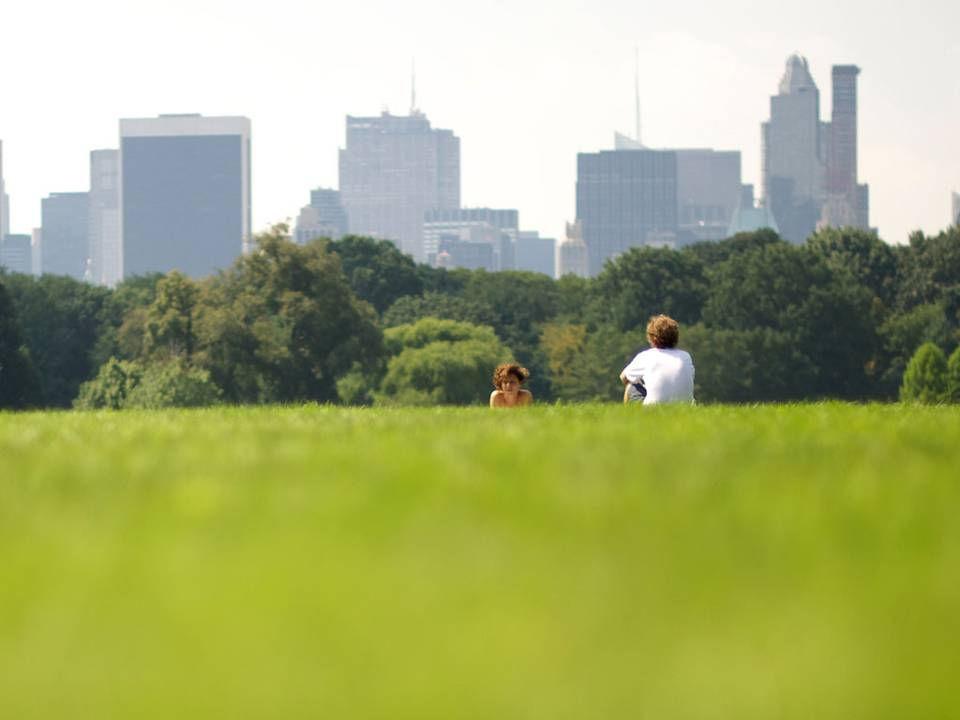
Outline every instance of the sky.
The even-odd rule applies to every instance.
[[[253,223],[256,231],[295,217],[313,188],[338,186],[338,151],[345,143],[345,115],[407,114],[411,105],[411,64],[416,66],[416,103],[435,127],[452,129],[460,138],[462,205],[519,208],[522,228],[559,238],[575,215],[576,153],[612,149],[614,130],[631,133],[634,127],[634,47],[638,51],[643,143],[654,148],[703,147],[742,151],[744,183],[760,183],[760,129],[790,53],[805,55],[821,92],[821,117],[829,121],[831,64],[859,64],[859,179],[871,188],[871,222],[887,242],[905,242],[913,229],[936,232],[949,223],[951,190],[960,190],[960,2],[948,1],[823,0],[790,3],[692,0],[672,4],[642,0],[554,0],[550,2],[427,0],[304,3],[300,0],[243,3],[212,0],[34,2],[5,4],[0,13],[0,126],[6,187],[11,197],[11,232],[27,232],[40,224],[40,200],[52,192],[85,191],[89,186],[89,150],[118,146],[118,119],[172,113],[248,116],[252,122]]]

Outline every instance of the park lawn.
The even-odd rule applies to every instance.
[[[750,407],[552,406],[520,411],[457,409],[220,408],[194,411],[0,414],[0,718],[544,718],[960,718],[960,408],[818,404]]]

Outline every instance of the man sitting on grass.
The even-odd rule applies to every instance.
[[[679,338],[679,324],[665,314],[650,318],[647,328],[647,338],[652,348],[639,353],[621,373],[620,378],[625,385],[624,403],[641,402],[645,405],[672,402],[694,403],[694,367],[691,356],[685,351],[676,348]]]

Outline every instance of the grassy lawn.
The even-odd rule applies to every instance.
[[[461,409],[350,410],[312,407],[155,412],[0,414],[0,718],[543,718],[960,718],[960,408],[825,405],[632,409],[615,406],[542,407],[520,412]]]

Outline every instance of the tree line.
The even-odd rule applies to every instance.
[[[681,346],[692,353],[697,368],[696,393],[700,402],[800,401],[816,399],[958,401],[960,390],[960,228],[952,227],[935,235],[913,234],[907,245],[890,246],[871,233],[851,228],[819,230],[802,245],[787,244],[770,229],[741,234],[723,241],[698,243],[681,249],[635,248],[610,261],[596,278],[552,278],[534,273],[449,270],[419,265],[388,242],[353,236],[298,245],[290,241],[287,226],[279,225],[258,236],[255,250],[215,276],[196,281],[176,271],[130,278],[112,290],[61,277],[0,274],[0,407],[164,407],[227,403],[464,404],[483,402],[490,389],[490,373],[497,363],[513,359],[531,369],[530,387],[538,401],[618,400],[618,372],[645,343],[644,331],[649,316],[665,312],[681,322]]]

